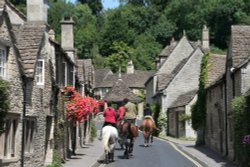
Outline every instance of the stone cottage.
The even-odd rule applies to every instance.
[[[222,155],[226,155],[226,151],[227,145],[226,147],[227,139],[226,118],[227,116],[225,108],[225,73],[226,57],[225,55],[221,55],[211,54],[209,59],[208,66],[208,80],[206,86],[206,115],[205,142],[206,146],[207,146],[216,152]]]
[[[231,37],[229,45],[229,50],[227,55],[226,66],[226,98],[227,96],[226,103],[226,112],[228,117],[226,118],[227,134],[227,142],[228,146],[226,151],[229,158],[233,160],[235,156],[234,151],[233,128],[234,121],[232,115],[231,103],[232,99],[236,96],[240,96],[244,94],[249,90],[250,86],[250,81],[249,83],[250,75],[250,61],[249,63],[250,55],[249,57],[250,49],[250,26],[244,26],[239,25],[237,26],[231,26]]]
[[[145,83],[148,79],[150,77],[153,75],[153,71],[146,71],[136,70],[135,71],[134,66],[132,61],[129,61],[127,66],[127,70],[125,74],[121,74],[121,76],[120,77],[125,84],[131,89],[133,93],[137,95],[143,93],[144,95],[145,91]],[[119,75],[117,74],[113,74],[112,70],[106,69],[96,69],[94,73],[95,77],[94,88],[94,92],[95,96],[100,96],[102,100],[111,89],[116,81],[119,79]],[[137,107],[138,107],[139,115],[137,116],[142,117],[143,113],[143,103],[139,103]]]
[[[192,128],[191,125],[191,109],[192,105],[194,105],[197,99],[197,90],[193,90],[179,96],[168,109],[167,116],[169,121],[168,126],[168,130],[167,134],[174,137],[178,138],[182,137],[187,138],[196,138],[196,134]]]
[[[192,42],[188,40],[184,32],[183,36],[179,42],[171,41],[170,45],[166,46],[162,51],[156,61],[157,72],[155,73],[154,77],[150,78],[146,83],[146,87],[149,93],[146,98],[147,102],[161,105],[161,111],[169,116],[169,118],[176,118],[174,119],[169,119],[168,122],[168,131],[169,135],[176,136],[180,132],[177,132],[178,128],[178,124],[175,120],[180,120],[175,116],[179,116],[178,113],[175,113],[176,108],[177,99],[180,98],[186,97],[186,93],[191,92],[195,92],[198,88],[200,68],[200,64],[205,51],[209,49],[209,34],[208,30],[205,25],[202,32],[203,41],[202,39],[202,47],[199,41],[197,42]],[[192,130],[190,122],[183,123],[189,127],[184,128],[187,130],[191,131],[184,134],[189,134],[189,137],[195,137],[195,132]],[[183,113],[189,113],[186,117],[190,116],[190,111],[186,111]],[[194,94],[190,100],[196,96]],[[184,106],[189,103],[186,103]],[[171,108],[171,111],[168,109]],[[174,120],[174,122],[170,121]]]
[[[71,44],[67,45],[61,44],[65,47],[62,49],[60,45],[54,41],[54,32],[47,24],[47,11],[48,5],[46,0],[27,0],[27,17],[20,12],[8,1],[0,0],[1,14],[1,29],[0,36],[1,40],[0,44],[2,49],[1,54],[1,62],[0,69],[2,78],[10,82],[11,90],[11,109],[6,118],[5,129],[7,131],[0,136],[1,145],[0,154],[0,166],[42,166],[52,163],[54,144],[54,124],[57,124],[57,120],[54,119],[57,102],[59,87],[66,85],[74,85],[74,71],[75,66],[74,61],[74,50]],[[70,21],[65,21],[68,26]]]

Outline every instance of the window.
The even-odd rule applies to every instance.
[[[37,85],[43,85],[44,83],[44,60],[43,59],[39,59],[37,60],[36,71],[36,79]]]
[[[8,159],[11,158],[16,157],[17,152],[16,151],[17,141],[18,121],[18,117],[14,117],[16,118],[7,118],[5,122],[5,132],[1,135],[3,135],[3,149],[4,150],[0,149],[0,152],[3,151],[3,154],[4,158]]]
[[[29,118],[26,118],[25,125],[25,133],[24,131],[25,135],[25,152],[32,152],[33,150],[33,144],[35,124],[35,119],[30,117],[31,118],[27,117]]]
[[[4,49],[0,48],[0,76],[4,78],[6,77],[6,51]]]
[[[67,86],[68,84],[68,70],[67,63],[66,62],[62,63],[64,64],[64,85]]]

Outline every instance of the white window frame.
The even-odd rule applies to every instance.
[[[0,77],[5,78],[6,78],[6,73],[7,67],[6,69],[7,65],[7,59],[6,48],[2,47],[0,47]]]
[[[68,84],[68,66],[67,62],[64,62],[64,78],[65,76],[64,81],[64,85],[67,86]]]
[[[36,84],[39,85],[44,85],[44,81],[45,75],[44,77],[45,72],[44,61],[44,59],[39,59],[37,60],[36,69]],[[43,66],[39,67],[40,63],[40,62],[42,62],[41,65]],[[40,69],[41,72],[39,72]]]

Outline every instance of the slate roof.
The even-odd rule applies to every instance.
[[[248,59],[249,59],[250,55],[250,26],[246,26],[240,25],[242,26],[232,26],[231,29],[231,44],[232,62],[232,67],[237,68]]]
[[[226,59],[226,55],[224,55],[212,54],[209,60],[208,75],[208,79],[206,87],[208,87],[214,84],[220,79],[222,78],[222,77],[225,73]]]
[[[197,94],[197,90],[193,90],[191,91],[190,91],[179,96],[172,104],[169,108],[181,107],[187,105],[190,101],[191,103],[191,101],[195,96]]]
[[[94,82],[94,86],[95,88],[100,87],[102,86],[100,85],[104,82],[102,82],[109,74],[113,74],[111,70],[109,69],[95,69],[94,74],[95,81]]]
[[[24,70],[24,74],[28,77],[34,77],[35,66],[37,58],[40,52],[42,43],[46,29],[47,28],[45,24],[24,24],[24,25],[19,28],[20,29],[15,29],[16,38],[17,46],[21,58],[22,64]]]
[[[177,45],[178,42],[172,40],[170,45],[168,45],[163,49],[159,55],[160,56],[164,57],[168,57],[170,55]]]
[[[121,76],[123,81],[127,84],[129,88],[145,88],[145,83],[148,79],[150,77],[155,73],[151,71],[146,71],[134,70],[136,71],[132,74],[122,74]],[[106,70],[106,75],[104,74],[101,75],[101,72],[97,72],[98,76],[96,74],[95,78],[98,79],[95,81],[96,83],[95,87],[97,88],[104,87],[109,88],[113,86],[114,82],[116,82],[118,79],[118,74],[108,74]],[[104,70],[103,73],[105,72]]]
[[[162,91],[166,86],[167,85],[169,84],[173,77],[171,74],[167,74],[163,73],[161,74],[157,74],[157,91]]]
[[[132,92],[132,91],[122,79],[118,79],[114,84],[112,87],[112,89],[108,92],[104,98],[105,101],[114,102],[121,102],[126,98],[127,98],[132,102],[138,103],[142,100]]]

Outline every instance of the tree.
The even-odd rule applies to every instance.
[[[100,0],[79,0],[77,1],[83,4],[87,4],[90,8],[91,9],[93,14],[95,15],[99,15],[103,8],[102,1]]]
[[[126,71],[127,62],[133,57],[134,51],[133,49],[129,47],[126,43],[122,42],[114,42],[112,48],[112,50],[115,52],[108,57],[106,59],[105,65],[109,67],[110,67],[113,72],[117,72],[119,68],[120,65],[121,67],[121,71],[124,72]]]

